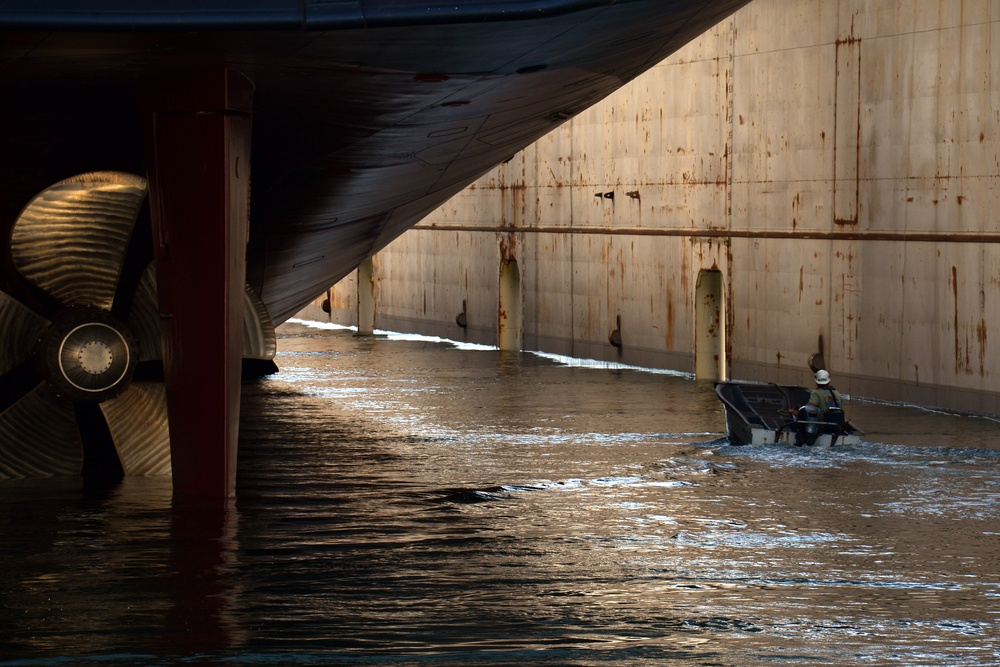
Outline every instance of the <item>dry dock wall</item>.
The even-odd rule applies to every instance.
[[[360,294],[375,303],[375,327],[693,372],[699,376],[809,384],[809,357],[821,351],[839,389],[861,395],[1000,415],[1000,189],[995,187],[1000,167],[1000,0],[757,0],[630,85],[488,173],[374,258]],[[357,323],[358,281],[352,276],[330,290],[331,320]]]

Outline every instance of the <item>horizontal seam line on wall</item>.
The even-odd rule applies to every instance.
[[[471,225],[456,225],[418,224],[411,229],[425,231],[487,233],[573,234],[578,235],[609,235],[665,237],[718,238],[817,240],[835,240],[852,241],[857,240],[919,242],[995,244],[1000,243],[1000,234],[970,233],[898,232],[787,231],[769,230],[760,231],[748,230],[711,230],[619,228],[610,229],[579,227],[498,227]]]

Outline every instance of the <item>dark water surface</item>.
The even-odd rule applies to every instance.
[[[227,508],[173,506],[169,479],[131,479],[101,499],[84,496],[76,479],[0,483],[0,665],[80,664],[399,665],[997,665],[1000,654],[1000,424],[907,408],[850,402],[850,416],[870,434],[861,445],[824,451],[727,445],[721,408],[709,385],[666,374],[569,365],[541,357],[397,338],[363,338],[291,324],[280,330],[280,375],[246,389],[237,499]]]

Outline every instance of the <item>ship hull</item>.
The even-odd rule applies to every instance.
[[[192,313],[228,306],[247,289],[261,300],[267,327],[285,320],[487,170],[639,75],[743,4],[745,0],[682,0],[402,3],[379,0],[291,5],[260,1],[210,13],[191,10],[186,2],[136,3],[127,12],[114,3],[82,11],[58,1],[0,9],[0,85],[6,102],[0,106],[0,239],[14,236],[25,207],[40,191],[77,174],[105,172],[150,176],[160,172],[184,183],[184,155],[190,155],[190,168],[218,175],[219,185],[197,195],[218,204],[218,214],[176,205],[186,194],[151,181],[151,203],[137,214],[135,244],[121,270],[151,262],[161,269],[159,310],[164,319],[163,350],[200,349],[175,321],[163,302],[173,291],[191,291],[182,274],[224,275],[231,284]],[[231,134],[211,134],[220,145],[208,147],[180,133],[165,144],[156,129],[163,112],[226,115],[235,80],[247,82],[238,107],[251,129],[239,149],[248,156],[240,166],[227,163]],[[193,354],[165,357],[171,433],[201,428],[174,405],[199,373],[230,378],[221,386],[232,406],[233,353],[217,355],[208,347]],[[52,320],[68,305],[39,286],[6,246],[0,254],[0,289],[24,308]],[[164,234],[182,234],[187,227],[216,230],[219,252],[205,256],[165,253]],[[21,363],[18,387],[0,393],[0,416],[33,386]],[[240,309],[232,308],[218,327],[240,329]],[[166,211],[189,210],[184,219],[158,220]],[[234,269],[232,246],[245,236],[245,245]],[[232,470],[224,472],[223,495],[232,494]],[[241,210],[250,210],[246,230],[234,222]],[[206,90],[190,81],[218,81],[218,89]],[[239,337],[226,333],[223,345],[239,347]],[[235,453],[218,457],[233,466]],[[183,418],[191,428],[174,427]]]

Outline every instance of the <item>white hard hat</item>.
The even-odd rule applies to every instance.
[[[825,370],[818,370],[815,375],[815,380],[816,384],[821,385],[827,385],[830,381],[830,377],[829,373]]]

